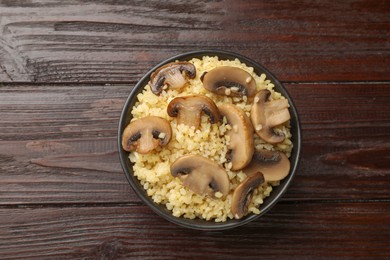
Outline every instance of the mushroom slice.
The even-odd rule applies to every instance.
[[[283,141],[285,137],[283,133],[276,133],[273,128],[274,127],[282,124],[290,119],[290,114],[288,108],[288,100],[284,99],[269,101],[269,97],[271,93],[269,90],[260,90],[256,95],[251,110],[251,120],[256,133],[260,137],[264,140],[269,143],[279,143]]]
[[[260,186],[264,182],[264,178],[262,172],[257,172],[252,175],[248,177],[241,183],[237,187],[234,191],[232,199],[231,211],[236,219],[240,219],[248,213],[248,208],[253,196],[253,190]]]
[[[219,95],[223,95],[237,97],[242,96],[253,97],[256,93],[256,84],[254,79],[249,73],[242,69],[236,67],[226,66],[220,66],[215,68],[210,71],[203,74],[201,79],[205,88],[210,91]]]
[[[198,128],[200,125],[202,112],[209,116],[210,123],[217,123],[220,118],[220,114],[218,109],[213,100],[205,96],[199,95],[190,95],[192,96],[178,97],[174,98],[169,104],[167,108],[167,112],[169,116],[173,117],[177,117],[178,124],[183,124],[191,126]]]
[[[162,92],[164,84],[168,85],[174,89],[179,89],[183,87],[187,82],[188,78],[193,79],[196,75],[196,69],[194,65],[188,62],[171,62],[159,68],[151,74],[150,80],[151,90],[154,94],[158,95]]]
[[[290,161],[284,153],[277,151],[272,151],[261,149],[255,151],[252,160],[248,166],[243,169],[243,172],[249,176],[259,171],[263,173],[265,181],[278,181],[283,179],[289,174],[290,168]]]
[[[185,186],[196,193],[200,195],[207,195],[214,198],[219,197],[217,193],[221,193],[223,197],[229,193],[230,185],[228,176],[226,172],[223,168],[213,161],[209,159],[199,155],[184,155],[176,160],[171,166],[171,172],[172,176],[180,178],[184,186]]]
[[[122,137],[122,148],[127,151],[135,151],[139,153],[144,154],[148,153],[154,149],[159,146],[165,146],[170,141],[172,134],[170,123],[165,119],[160,117],[154,116],[146,116],[148,117],[141,118],[131,122],[124,130]]]
[[[254,150],[253,133],[253,128],[249,118],[242,109],[232,104],[224,104],[219,107],[221,115],[225,116],[229,125],[230,125],[232,129],[228,130],[226,134],[230,136],[230,142],[228,146],[227,160],[232,162],[232,170],[239,170],[243,168],[248,164],[249,164],[252,158]]]

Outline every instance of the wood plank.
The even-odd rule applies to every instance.
[[[390,188],[388,181],[390,172],[390,99],[389,84],[331,84],[319,85],[311,84],[287,85],[289,91],[295,102],[299,112],[303,131],[302,158],[297,177],[291,188],[290,194],[299,189],[299,197],[308,199],[331,197],[333,193],[335,197],[348,199],[389,197],[378,190]],[[329,191],[320,194],[316,192],[324,188]],[[299,187],[304,183],[304,187]]]
[[[262,256],[319,258],[330,257],[334,258],[345,257],[358,257],[383,258],[390,257],[389,247],[390,231],[390,202],[373,202],[369,203],[305,203],[299,204],[279,203],[263,217],[244,226],[232,230],[217,232],[202,232],[181,228],[159,217],[144,206],[47,208],[0,208],[0,244],[1,258],[14,259],[51,259],[55,258],[100,259],[138,258],[147,259],[168,259],[185,257],[202,258],[206,255],[212,258],[245,258],[256,259]]]
[[[9,85],[0,88],[0,180],[0,205],[16,204],[75,203],[123,203],[140,201],[129,187],[120,167],[116,142],[118,120],[122,106],[131,88],[127,85],[59,85]],[[285,197],[285,200],[389,199],[390,181],[390,112],[389,107],[390,99],[389,84],[287,84],[286,86],[294,99],[301,117],[303,133],[303,155],[297,175]]]
[[[37,203],[111,202],[120,201],[138,201],[128,184],[120,166],[117,152],[116,137],[118,122],[123,103],[130,91],[130,87],[125,85],[119,87],[99,86],[12,86],[0,88],[0,174],[2,178],[1,192],[2,204]]]
[[[135,82],[150,68],[162,60],[179,53],[206,48],[221,49],[235,51],[252,58],[270,69],[283,81],[390,80],[390,70],[388,63],[390,56],[390,1],[377,1],[373,3],[362,0],[340,1],[336,3],[329,1],[315,2],[306,0],[294,5],[282,0],[267,3],[262,1],[251,2],[239,1],[140,1],[129,4],[128,2],[100,1],[97,3],[88,3],[78,0],[69,2],[57,1],[20,3],[13,1],[0,1],[0,82]]]

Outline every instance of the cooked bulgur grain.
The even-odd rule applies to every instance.
[[[224,103],[233,103],[245,111],[249,117],[252,101],[246,97],[231,97],[215,95],[204,88],[200,79],[201,74],[218,66],[232,66],[241,68],[250,73],[256,81],[257,90],[266,89],[271,90],[271,98],[275,100],[284,98],[281,94],[273,90],[274,86],[267,78],[265,74],[255,75],[253,68],[247,66],[238,60],[220,60],[216,57],[205,56],[201,59],[191,59],[190,63],[194,64],[197,70],[197,76],[189,81],[183,89],[177,90],[165,88],[159,96],[152,93],[148,84],[141,94],[137,94],[138,101],[132,110],[133,120],[147,116],[159,116],[168,120],[171,124],[173,138],[166,147],[160,147],[148,154],[140,154],[136,152],[131,152],[129,157],[133,165],[134,174],[139,180],[148,194],[156,203],[165,204],[175,217],[196,218],[221,222],[234,217],[231,211],[231,204],[232,194],[237,185],[245,179],[246,175],[241,171],[235,172],[231,171],[231,163],[227,163],[225,157],[227,152],[228,136],[223,134],[232,127],[225,122],[221,124],[210,124],[206,116],[202,116],[200,129],[183,125],[177,125],[177,120],[168,116],[166,111],[168,103],[175,97],[198,94],[205,95],[213,100],[217,106]],[[225,198],[216,199],[196,194],[182,185],[180,179],[172,177],[169,166],[178,158],[187,154],[197,154],[213,160],[225,168],[231,183],[230,192]],[[277,150],[283,152],[289,157],[292,149],[289,121],[275,129],[284,133],[286,137],[282,143],[274,145],[266,143],[254,134],[255,149]],[[249,206],[249,212],[260,214],[259,206],[263,203],[263,199],[271,193],[272,187],[280,183],[275,182],[262,185],[254,191],[253,198]]]

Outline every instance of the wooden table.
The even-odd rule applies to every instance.
[[[0,259],[39,259],[112,259],[138,257],[142,259],[203,258],[278,258],[359,257],[390,258],[390,1],[384,1],[278,1],[191,1],[24,1],[0,0]],[[243,227],[221,232],[200,232],[179,227],[159,217],[140,201],[127,183],[119,163],[116,142],[118,121],[123,104],[133,86],[150,68],[164,59],[176,54],[197,49],[217,49],[233,51],[254,59],[272,71],[284,84],[295,101],[300,115],[303,132],[303,153],[297,175],[282,201],[263,217]]]

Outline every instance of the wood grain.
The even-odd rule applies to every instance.
[[[135,82],[150,68],[164,59],[176,54],[197,49],[221,49],[235,51],[252,58],[261,63],[272,71],[283,81],[361,81],[365,80],[384,81],[390,80],[390,70],[388,64],[390,57],[390,1],[380,1],[350,0],[337,3],[305,0],[295,4],[282,0],[269,3],[261,1],[165,1],[109,1],[89,2],[76,0],[68,2],[58,1],[20,3],[9,0],[2,0],[0,6],[0,82]]]
[[[1,204],[35,203],[55,203],[59,202],[68,203],[80,202],[85,203],[125,201],[137,201],[125,179],[118,158],[116,140],[116,135],[119,118],[123,103],[130,91],[130,87],[126,85],[114,88],[107,86],[12,86],[0,88],[0,174],[2,178],[2,184],[0,190]]]
[[[120,166],[116,142],[118,121],[123,104],[132,87],[127,85],[11,85],[0,87],[0,180],[0,205],[18,204],[97,203],[117,203],[140,202],[128,185]],[[302,200],[389,199],[390,175],[390,108],[390,84],[287,84],[286,86],[294,100],[300,114],[303,133],[303,150],[301,162],[296,176],[286,195],[285,200]]]
[[[360,257],[383,258],[390,257],[388,242],[390,238],[390,203],[305,203],[299,204],[279,203],[271,211],[261,218],[242,227],[222,232],[201,232],[182,228],[170,223],[156,215],[144,206],[80,207],[58,208],[28,208],[0,209],[0,259],[51,259],[55,258],[78,259],[108,259],[137,258],[148,259],[201,258],[256,259],[269,256],[285,258],[293,256],[308,258],[321,258]]]
[[[256,259],[263,258],[292,259],[350,258],[367,259],[390,259],[390,66],[390,1],[347,0],[343,1],[246,1],[224,0],[113,1],[55,0],[26,1],[0,0],[0,259]],[[303,136],[302,157],[297,174],[283,199],[263,217],[242,227],[222,232],[201,232],[182,228],[168,222],[155,214],[139,200],[129,186],[120,166],[117,150],[117,126],[122,107],[133,86],[152,66],[173,55],[198,49],[218,49],[234,51],[256,60],[272,71],[286,86],[294,100],[300,116]]]

